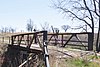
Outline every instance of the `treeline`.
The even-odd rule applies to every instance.
[[[57,32],[58,31],[59,33],[60,29],[53,26],[46,22],[41,24],[39,25],[41,25],[41,29],[38,29],[36,25],[36,23],[35,25],[31,19],[29,19],[27,24],[26,25],[26,30],[27,32],[31,32],[38,31],[45,30],[49,32]],[[73,28],[70,26],[65,24],[66,25],[62,25],[61,28],[64,32],[67,32],[70,28],[71,32],[73,29],[75,30],[79,29],[83,29],[82,30],[81,33],[82,31],[87,32],[87,25],[82,25],[84,26],[81,25],[76,28]],[[0,29],[0,33],[15,33],[16,31],[16,29],[12,27],[1,27]],[[26,32],[24,30],[20,30],[19,32]]]
[[[16,32],[16,29],[15,29],[11,27],[2,27],[1,29],[0,27],[0,32],[3,33],[12,33]]]

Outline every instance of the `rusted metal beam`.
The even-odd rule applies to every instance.
[[[92,32],[81,32],[79,33],[58,33],[58,35],[67,35],[78,34],[88,34]],[[48,35],[56,35],[56,33],[48,33]]]
[[[93,39],[91,38],[94,38],[90,36],[92,36],[92,33],[89,33],[88,36],[88,49],[89,51],[93,50]]]
[[[14,43],[13,36],[11,36],[11,45],[15,44]]]
[[[19,38],[18,39],[18,45],[20,45],[23,37],[25,36],[23,35]]]
[[[29,57],[28,59],[18,66],[18,67],[22,67],[31,60],[32,60],[32,57]]]
[[[64,39],[63,38],[63,33],[61,36],[61,40],[62,46],[64,46],[63,43]]]
[[[63,47],[65,47],[71,39],[73,36],[75,36],[75,35],[71,35],[71,36],[64,45]]]
[[[24,47],[16,45],[9,45],[7,46],[11,49],[14,49],[22,51],[26,51],[30,53],[34,53],[39,54],[43,52],[42,50],[35,49],[31,49]]]

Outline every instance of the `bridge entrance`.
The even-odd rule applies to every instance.
[[[30,33],[26,33],[22,34],[14,35],[11,36],[11,44],[8,45],[8,48],[6,54],[5,52],[5,56],[4,60],[5,60],[2,66],[3,67],[43,67],[41,66],[49,67],[48,53],[47,46],[47,31],[39,31],[41,32]]]

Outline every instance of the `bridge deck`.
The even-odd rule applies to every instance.
[[[17,50],[26,51],[32,53],[37,53],[37,54],[42,52],[42,48],[41,50],[38,45],[34,44],[36,45],[33,45],[29,48],[26,47],[26,45],[22,45],[22,43],[19,47],[17,44],[11,45],[12,44],[8,45],[10,48]]]

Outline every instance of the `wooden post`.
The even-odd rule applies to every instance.
[[[93,40],[92,33],[88,33],[88,50],[91,51],[93,50]]]

